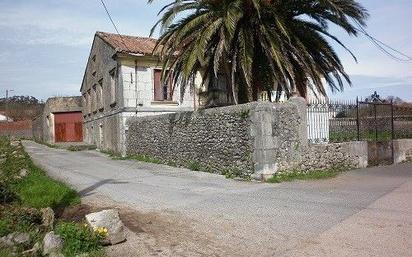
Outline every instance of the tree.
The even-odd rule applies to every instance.
[[[357,60],[347,47],[335,36],[329,33],[329,25],[333,24],[344,29],[349,35],[358,36],[358,27],[364,27],[369,13],[355,0],[187,0],[175,0],[158,12],[161,17],[152,30],[152,34],[159,26],[161,34],[155,51],[163,62],[163,78],[169,77],[172,70],[174,80],[184,85],[191,85],[197,73],[201,74],[207,87],[212,88],[214,82],[219,75],[224,76],[228,82],[234,101],[242,103],[256,100],[260,92],[264,90],[270,91],[274,90],[285,91],[289,97],[298,92],[305,97],[307,86],[323,95],[327,95],[322,80],[324,79],[333,91],[342,91],[345,79],[351,85],[350,79],[329,41],[334,41],[348,51]]]

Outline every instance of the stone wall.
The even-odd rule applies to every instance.
[[[354,142],[336,143],[328,144],[310,145],[302,154],[301,162],[295,164],[294,168],[305,172],[309,172],[315,170],[350,168],[363,168],[368,166],[368,147],[367,142],[362,141],[358,142]]]
[[[132,118],[128,119],[127,152],[128,155],[144,155],[164,161],[166,163],[171,163],[181,166],[189,166],[195,163],[199,165],[202,170],[222,173],[230,169],[236,169],[241,171],[246,174],[251,174],[254,170],[252,157],[253,151],[253,139],[250,131],[251,127],[249,116],[249,112],[253,105],[238,106],[205,110],[197,112],[188,112],[146,117]]]
[[[147,117],[132,118],[128,119],[127,155],[147,156],[168,163],[172,163],[179,166],[189,166],[195,162],[203,170],[218,173],[233,173],[244,176],[251,175],[257,178],[261,178],[267,175],[271,175],[279,169],[277,163],[279,159],[291,159],[295,158],[307,142],[306,136],[305,107],[304,99],[295,99],[286,103],[275,104],[264,102],[257,102],[248,104],[210,109],[196,112],[188,112]]]
[[[407,161],[412,161],[412,139],[400,139],[398,140],[394,140],[393,143],[394,159],[394,163],[401,163]]]

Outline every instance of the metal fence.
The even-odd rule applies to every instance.
[[[350,101],[315,100],[308,103],[307,113],[308,129],[308,139],[311,144],[343,142],[365,140],[373,141],[408,138],[412,138],[412,104],[394,104],[390,102],[364,102],[356,100]]]

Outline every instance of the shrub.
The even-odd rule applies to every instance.
[[[57,225],[56,231],[64,240],[64,245],[63,252],[66,257],[73,257],[79,254],[86,253],[93,253],[97,252],[101,249],[100,242],[102,239],[101,235],[90,230],[88,227],[73,223],[64,222]]]

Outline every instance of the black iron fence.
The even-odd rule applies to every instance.
[[[396,104],[389,102],[379,102],[347,101],[317,100],[308,102],[307,114],[308,130],[308,138],[310,143],[329,143],[365,140],[370,141],[377,141],[408,138],[412,138],[412,104],[402,103],[404,104]]]

